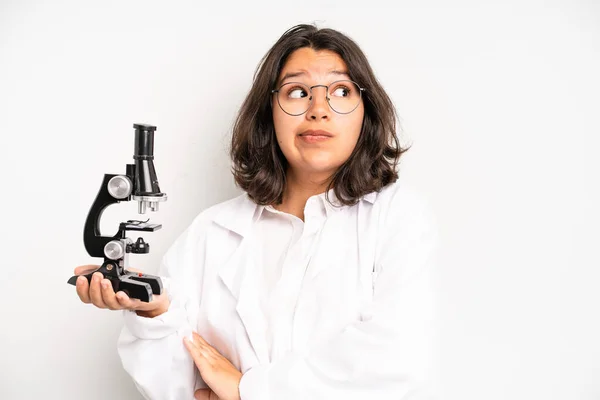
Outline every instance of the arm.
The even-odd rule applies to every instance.
[[[315,345],[307,354],[289,353],[284,357],[269,364],[259,365],[245,372],[240,383],[241,400],[316,399],[385,399],[408,400],[425,399],[432,354],[432,319],[434,312],[434,297],[431,273],[436,236],[435,225],[424,208],[412,202],[405,204],[403,199],[393,199],[381,233],[381,247],[376,262],[378,273],[374,282],[374,296],[368,310],[364,310],[362,320],[351,323],[341,332],[326,342]]]
[[[178,238],[164,256],[158,273],[163,279],[164,287],[170,300],[169,309],[164,313],[153,318],[143,317],[131,311],[124,311],[124,325],[118,341],[118,351],[124,368],[131,377],[138,389],[145,399],[154,400],[176,400],[193,399],[194,389],[206,387],[199,376],[192,360],[183,343],[183,337],[190,338],[197,323],[198,303],[197,292],[191,285],[198,282],[202,272],[198,270],[201,265],[196,256],[199,251],[198,223],[193,223]]]

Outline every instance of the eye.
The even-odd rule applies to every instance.
[[[295,87],[291,88],[287,91],[287,95],[289,98],[296,99],[307,97],[308,93],[307,93],[306,89],[305,89],[301,87]]]
[[[341,86],[337,86],[331,91],[332,96],[339,97],[346,97],[350,96],[351,89],[346,86],[340,85]]]

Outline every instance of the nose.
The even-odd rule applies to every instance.
[[[310,107],[306,114],[306,118],[310,120],[315,120],[328,119],[331,111],[327,99],[327,87],[325,86],[318,85],[311,88],[311,94],[312,98]]]

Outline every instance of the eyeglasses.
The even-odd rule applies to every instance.
[[[349,80],[340,80],[331,83],[330,85],[315,85],[310,87],[305,84],[297,82],[291,82],[283,84],[279,89],[272,90],[271,93],[277,95],[278,104],[285,113],[294,116],[301,115],[308,111],[312,103],[313,96],[312,89],[318,87],[322,87],[326,88],[326,100],[333,111],[340,114],[348,114],[355,110],[360,103],[362,96],[362,92],[366,90],[354,82]]]

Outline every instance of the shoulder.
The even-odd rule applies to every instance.
[[[378,209],[379,231],[384,237],[393,238],[411,241],[420,239],[422,240],[426,239],[436,242],[438,235],[438,223],[431,200],[424,192],[402,181],[397,181],[382,189],[378,194],[373,206]]]
[[[223,215],[231,215],[233,211],[239,210],[252,203],[252,201],[246,192],[244,192],[236,196],[210,206],[201,211],[192,221],[189,228],[195,230],[204,228]]]
[[[196,220],[209,220],[215,217],[221,213],[230,211],[242,206],[251,200],[249,198],[247,193],[244,192],[236,196],[210,206],[199,213],[195,219]]]
[[[397,265],[402,267],[398,271],[405,275],[415,273],[429,260],[435,257],[435,253],[438,249],[439,234],[437,220],[431,203],[426,195],[421,191],[403,182],[397,182],[389,185],[380,191],[374,203],[374,210],[379,209],[377,213],[378,223],[378,248],[376,260],[378,265]]]
[[[433,209],[430,200],[423,192],[411,185],[399,180],[384,187],[377,195],[374,204],[378,206],[382,212],[389,216],[399,216],[409,214],[423,216],[421,217],[433,218]]]

